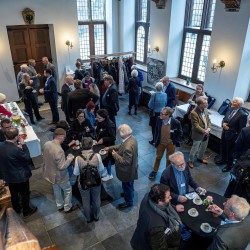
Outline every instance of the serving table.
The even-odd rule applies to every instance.
[[[211,131],[210,133],[216,137],[220,139],[221,139],[222,133],[222,121],[224,116],[219,114],[216,110],[210,109],[208,109],[209,115],[211,122]],[[185,105],[176,106],[175,108],[174,117],[178,117],[183,118],[183,117],[186,113],[190,104],[183,104]]]
[[[32,157],[36,157],[42,154],[40,140],[37,136],[32,127],[27,122],[27,126],[25,126],[25,128],[27,136],[24,140],[29,150],[31,158]],[[16,102],[9,102],[11,103],[6,103],[2,105],[13,114],[19,116],[20,116],[25,120],[27,121]]]

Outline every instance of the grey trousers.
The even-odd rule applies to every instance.
[[[85,190],[83,190],[78,186],[82,198],[82,202],[84,211],[84,214],[87,220],[88,221],[92,221],[90,220],[94,219],[98,220],[99,218],[101,201],[100,199],[101,185]]]
[[[193,141],[193,145],[190,152],[189,156],[189,160],[190,162],[194,162],[195,155],[197,154],[197,158],[199,159],[203,159],[204,154],[206,150],[208,143],[208,139],[205,141]]]

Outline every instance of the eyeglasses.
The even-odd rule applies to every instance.
[[[185,166],[185,161],[184,163],[177,165],[173,163],[175,167],[180,168]]]
[[[166,116],[170,114],[166,113],[162,113],[161,111],[160,115],[165,115]]]

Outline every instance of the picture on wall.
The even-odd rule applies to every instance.
[[[150,83],[154,83],[160,80],[165,74],[165,63],[166,62],[151,58],[148,57],[147,60],[147,70],[148,68],[147,77],[147,82]]]

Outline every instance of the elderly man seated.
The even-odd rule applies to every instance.
[[[199,186],[194,180],[191,175],[189,169],[186,165],[183,153],[178,151],[169,156],[169,159],[171,163],[171,164],[162,174],[160,181],[160,183],[162,183],[169,186],[170,188],[171,195],[173,204],[182,203],[187,201],[185,194],[189,192],[189,185],[196,191],[200,193],[204,193],[207,191]]]
[[[250,219],[248,215],[249,214],[250,206],[245,199],[235,195],[234,195],[224,203],[224,211],[216,205],[209,205],[208,210],[219,215],[223,220],[220,227],[219,226],[211,244],[207,250],[240,249],[246,249],[249,242],[250,228]]]

